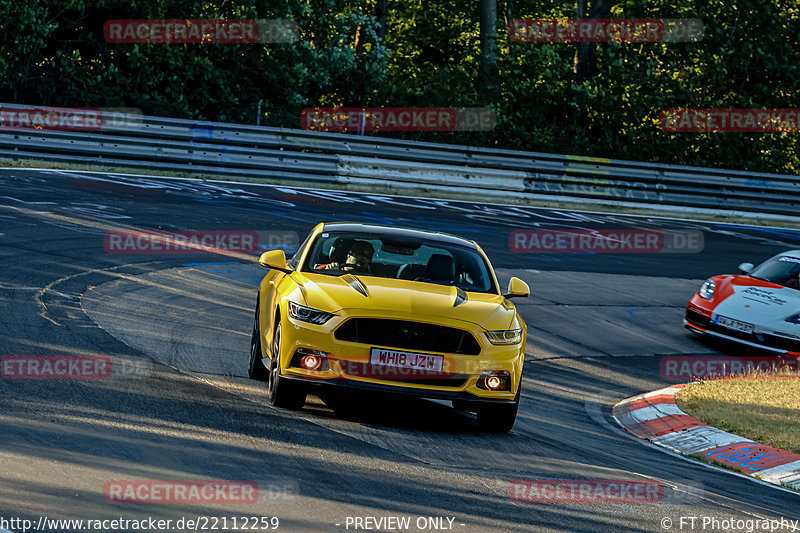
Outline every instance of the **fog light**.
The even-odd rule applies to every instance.
[[[313,370],[317,368],[320,364],[320,360],[317,356],[313,355],[306,355],[301,358],[301,366],[308,370]]]
[[[501,388],[503,381],[497,376],[491,376],[486,379],[486,384],[488,389],[493,390],[497,390]]]
[[[511,391],[511,377],[509,371],[484,371],[481,375],[476,384],[477,387],[481,389],[493,391]]]
[[[297,367],[307,371],[324,371],[330,369],[326,353],[318,350],[303,348],[298,348],[293,357],[290,366]]]

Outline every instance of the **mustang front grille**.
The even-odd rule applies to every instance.
[[[386,319],[362,318],[352,318],[347,321],[336,330],[334,336],[338,340],[409,350],[416,350],[468,355],[478,355],[482,348],[469,332],[455,328],[409,321]]]

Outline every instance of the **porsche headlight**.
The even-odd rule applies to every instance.
[[[300,305],[290,301],[288,304],[289,314],[291,318],[301,321],[320,325],[325,323],[334,316],[334,314],[323,311]]]
[[[488,331],[484,332],[489,342],[495,345],[511,345],[520,343],[522,339],[522,329],[506,330],[502,330]]]
[[[712,300],[716,287],[716,282],[712,279],[707,279],[703,284],[699,290],[698,293],[701,297],[708,300]]]

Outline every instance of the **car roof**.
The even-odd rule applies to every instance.
[[[790,250],[781,253],[777,255],[777,257],[784,256],[789,256],[800,257],[800,250]]]
[[[477,246],[474,242],[467,239],[444,233],[432,231],[400,227],[347,222],[335,222],[329,223],[325,222],[321,231],[328,231],[360,233],[370,233],[391,236],[423,239],[469,247],[477,250]]]

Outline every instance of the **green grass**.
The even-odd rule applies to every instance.
[[[694,383],[686,387],[676,395],[676,402],[681,409],[704,423],[763,444],[800,454],[800,374],[793,372],[774,375],[755,374],[744,376],[732,376]]]

